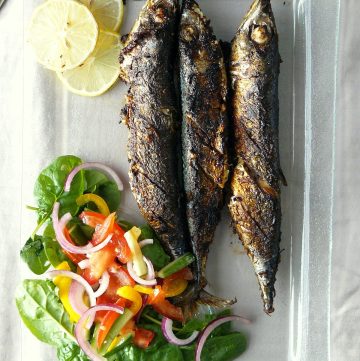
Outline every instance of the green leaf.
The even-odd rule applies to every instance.
[[[219,312],[211,312],[202,315],[196,318],[193,318],[188,321],[177,334],[180,338],[187,338],[183,335],[189,336],[195,331],[201,331],[212,321],[218,318],[223,316],[227,316],[231,315],[231,309],[226,309]],[[211,336],[218,336],[227,334],[231,332],[231,322],[226,322],[220,326],[215,329],[211,334]]]
[[[29,238],[20,252],[20,255],[23,260],[27,264],[31,271],[38,275],[45,273],[50,266],[50,264],[46,255],[43,243],[42,237],[37,235],[33,238]]]
[[[16,305],[23,321],[30,331],[41,341],[57,347],[61,347],[66,343],[71,343],[75,342],[73,331],[74,325],[70,320],[69,316],[65,310],[57,294],[56,287],[51,281],[45,280],[24,280],[22,284],[18,287],[16,294]]]
[[[212,361],[232,361],[238,357],[246,350],[247,346],[246,336],[239,332],[235,332],[222,336],[218,336],[208,339],[206,342],[201,355],[201,360]],[[195,344],[190,345],[181,347],[183,355],[184,361],[195,361]]]
[[[114,212],[118,210],[120,203],[121,197],[121,193],[119,190],[117,184],[112,181],[107,181],[107,182],[100,185],[97,188],[94,192],[96,194],[103,198],[107,204],[109,208],[110,212]]]
[[[149,225],[145,225],[141,227],[140,226],[141,232],[140,240],[147,239],[154,239],[154,244],[143,247],[142,250],[143,255],[150,259],[156,271],[166,266],[170,262],[170,258],[165,252],[160,243],[160,242],[155,233]]]
[[[85,170],[84,175],[85,173],[85,183],[86,181],[85,192],[88,193],[92,193],[101,185],[107,182],[108,180],[107,176],[101,172],[95,170],[89,169],[91,170]]]
[[[63,345],[57,349],[57,357],[59,361],[90,361],[89,359],[83,352],[77,344],[73,343],[69,343]]]
[[[49,222],[45,229],[43,233],[43,240],[44,250],[47,258],[53,267],[56,267],[64,261],[68,262],[68,263],[72,270],[76,270],[76,265],[74,265],[72,261],[66,256],[61,247],[56,239],[55,234],[53,227],[52,222]]]
[[[60,216],[68,212],[74,215],[77,213],[78,209],[76,202],[76,198],[82,194],[84,190],[84,177],[83,172],[79,172],[75,177],[73,181],[69,192],[64,193],[64,186],[66,178],[73,168],[82,163],[81,159],[77,157],[69,155],[59,157],[41,172],[37,179],[34,189],[34,195],[37,202],[39,223],[46,222],[44,221],[50,217],[55,201],[59,201],[61,205],[60,210]]]

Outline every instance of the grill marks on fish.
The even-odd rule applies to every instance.
[[[180,126],[180,121],[176,98],[172,64],[175,52],[178,15],[178,2],[169,0],[148,0],[128,37],[120,56],[120,66],[122,79],[130,84],[124,111],[124,121],[129,128],[128,155],[130,166],[129,176],[131,188],[143,216],[159,236],[166,251],[175,258],[180,256],[190,249],[187,237],[187,229],[184,210],[181,201],[181,188],[179,184],[177,161]]]
[[[213,240],[216,227],[220,219],[220,211],[223,204],[223,189],[227,181],[229,172],[227,146],[227,111],[226,107],[227,89],[227,78],[221,46],[214,35],[208,19],[204,16],[196,2],[192,0],[184,0],[180,24],[179,46],[182,114],[183,112],[182,133],[183,165],[184,183],[187,207],[186,208],[191,246],[196,257],[194,298],[198,297],[201,289],[206,285],[205,276],[205,268],[210,245]],[[218,303],[217,298],[214,303]]]
[[[246,250],[253,264],[259,282],[266,314],[274,311],[273,302],[275,295],[274,284],[280,256],[280,232],[281,218],[280,195],[280,180],[282,176],[279,159],[278,123],[279,116],[278,93],[278,80],[280,61],[278,49],[278,37],[274,18],[269,0],[255,0],[232,42],[230,69],[232,89],[232,102],[234,135],[234,152],[237,158],[237,163],[231,181],[231,189],[232,195],[229,205],[234,227]]]

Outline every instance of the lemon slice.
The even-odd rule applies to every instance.
[[[60,79],[69,90],[77,94],[85,96],[95,96],[103,94],[106,91],[114,84],[119,77],[120,71],[118,60],[119,53],[122,46],[118,34],[104,31],[100,31],[97,44],[92,54],[79,67],[61,72],[57,72]]]
[[[100,29],[108,31],[118,31],[121,25],[123,18],[124,9],[123,0],[80,0],[80,2],[87,6],[90,10],[94,16],[99,25]]]
[[[34,12],[29,29],[29,40],[34,50],[38,61],[48,68],[54,70],[69,69],[74,68],[81,64],[91,54],[95,47],[98,35],[98,27],[95,19],[87,7],[74,1],[62,0],[49,0],[37,8]]]

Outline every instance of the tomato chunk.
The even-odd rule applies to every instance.
[[[140,348],[144,349],[148,348],[150,344],[155,336],[155,334],[153,331],[142,328],[137,328],[135,331],[135,335],[133,341],[136,346]]]
[[[174,305],[168,301],[165,297],[165,293],[160,286],[156,286],[156,288],[153,294],[149,295],[148,302],[153,308],[157,312],[162,315],[173,320],[176,320],[180,322],[184,322],[184,316],[181,308]]]

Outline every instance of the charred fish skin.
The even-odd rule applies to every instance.
[[[169,0],[148,0],[129,35],[119,58],[122,79],[130,84],[124,111],[124,122],[129,127],[128,155],[130,166],[130,185],[141,212],[144,217],[160,238],[165,249],[173,258],[177,258],[190,250],[186,229],[185,211],[180,199],[182,193],[180,189],[177,163],[178,143],[180,132],[180,121],[174,82],[173,70],[172,66],[176,49],[176,36],[179,12],[178,2]]]
[[[213,240],[216,227],[220,219],[220,212],[224,202],[224,194],[223,189],[227,181],[229,172],[227,145],[227,129],[228,123],[226,102],[227,98],[227,76],[221,47],[213,32],[208,20],[204,15],[195,1],[191,0],[183,1],[179,33],[179,52],[182,116],[182,133],[183,173],[186,203],[186,210],[192,250],[196,258],[195,275],[195,280],[198,291],[206,285],[205,276],[205,270],[209,247]]]
[[[280,195],[280,181],[282,177],[279,158],[279,142],[278,129],[279,115],[278,82],[280,63],[280,57],[278,49],[278,36],[270,0],[255,0],[232,42],[230,69],[232,89],[231,101],[232,105],[234,134],[234,149],[237,161],[231,181],[231,189],[232,195],[229,205],[234,227],[246,250],[253,264],[259,283],[264,304],[264,311],[269,314],[274,311],[273,302],[275,291],[276,272],[280,261],[281,212]]]

